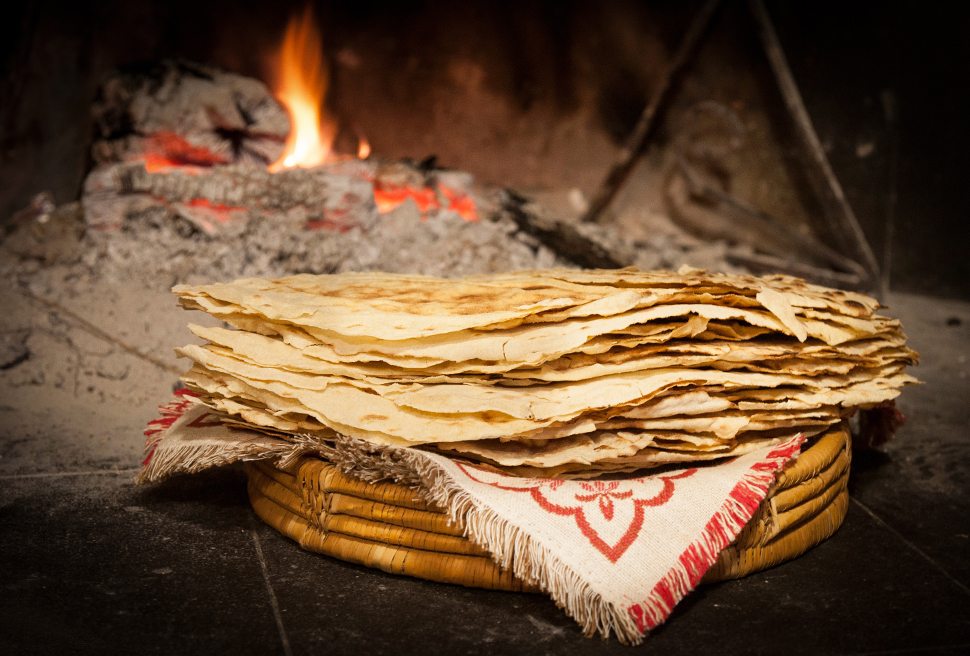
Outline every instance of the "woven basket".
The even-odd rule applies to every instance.
[[[247,464],[249,498],[258,517],[308,550],[392,573],[475,587],[520,591],[536,590],[497,566],[482,549],[464,537],[442,510],[423,501],[413,489],[391,483],[369,484],[347,476],[319,458],[303,458],[286,472],[264,463]],[[705,582],[738,578],[796,557],[833,534],[845,516],[848,503],[847,485],[850,457],[848,430],[842,425],[821,436],[783,470],[755,516],[704,577]]]

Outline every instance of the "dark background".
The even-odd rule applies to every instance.
[[[316,3],[334,79],[329,101],[342,122],[363,128],[381,155],[424,157],[432,147],[447,155],[447,163],[499,183],[527,187],[542,186],[552,179],[590,191],[605,170],[603,160],[557,157],[499,125],[506,116],[470,107],[445,135],[439,123],[424,120],[443,99],[473,105],[455,60],[475,62],[484,93],[520,110],[536,134],[548,129],[550,116],[566,118],[584,109],[596,119],[590,126],[620,144],[665,69],[671,53],[699,3],[657,2],[537,2],[496,3],[477,0],[461,3],[407,2]],[[936,3],[767,3],[818,133],[880,260],[889,263],[892,288],[969,299],[970,202],[967,191],[970,54],[968,13]],[[90,107],[100,82],[116,67],[177,57],[208,63],[266,79],[266,60],[290,14],[303,3],[242,1],[141,3],[116,0],[86,5],[49,0],[19,3],[5,8],[0,30],[2,94],[0,104],[0,222],[41,190],[51,190],[60,203],[76,199],[89,163]],[[724,85],[755,76],[765,90],[763,111],[783,124],[780,99],[774,98],[754,29],[743,3],[726,2],[712,28],[711,46],[698,55],[720,63]],[[528,154],[540,172],[516,166]],[[789,150],[783,125],[779,125],[779,147]]]

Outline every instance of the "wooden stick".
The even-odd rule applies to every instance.
[[[833,171],[807,111],[770,18],[761,0],[748,0],[749,8],[757,24],[759,35],[783,99],[792,119],[809,164],[806,168],[818,194],[825,200],[829,216],[842,240],[852,247],[866,271],[869,283],[875,284],[879,279],[879,266],[872,249],[845,195],[842,187]]]
[[[692,57],[714,14],[719,5],[719,0],[708,0],[694,18],[658,88],[644,109],[633,130],[615,162],[595,194],[586,212],[580,219],[584,222],[598,222],[602,220],[604,212],[628,177],[654,129],[659,111],[665,102],[676,79]]]

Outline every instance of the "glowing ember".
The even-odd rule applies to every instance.
[[[175,167],[211,166],[228,163],[225,158],[203,147],[194,146],[176,133],[163,131],[153,134],[146,140],[144,152],[141,156],[147,172],[156,172]]]
[[[215,203],[207,199],[201,198],[193,198],[187,204],[192,207],[208,209],[221,214],[228,214],[237,211],[245,211],[247,208],[217,203]]]
[[[357,158],[363,160],[369,158],[371,153],[371,147],[368,141],[365,137],[361,136],[358,142],[358,147]]]
[[[291,116],[291,130],[282,156],[269,167],[274,172],[284,169],[313,167],[324,163],[330,153],[337,127],[324,117],[322,111],[328,85],[328,74],[323,58],[322,40],[309,4],[302,15],[294,18],[289,22],[279,53],[279,66],[275,93]]]
[[[416,187],[395,185],[376,181],[374,187],[374,193],[375,203],[379,212],[383,214],[392,211],[409,199],[413,200],[415,204],[422,214],[431,209],[439,208],[438,198],[432,189],[425,187]]]
[[[218,203],[202,198],[195,198],[185,202],[172,202],[172,208],[180,215],[187,219],[198,228],[208,235],[213,236],[219,234],[220,228],[236,220],[243,220],[249,211],[245,208]]]
[[[145,168],[149,173],[153,173],[165,170],[177,166],[181,166],[181,164],[161,154],[151,153],[146,153],[143,157]]]
[[[349,176],[360,183],[372,185],[374,201],[379,214],[388,214],[410,199],[423,218],[440,213],[456,214],[467,221],[479,220],[475,200],[466,192],[427,175],[389,175],[395,182],[382,178],[378,163],[340,168],[351,156],[332,153],[332,148],[337,132],[336,122],[323,114],[329,79],[323,56],[321,37],[310,5],[289,22],[278,52],[274,93],[290,114],[291,124],[283,155],[267,168],[273,173],[292,168],[310,168],[332,163],[334,176]],[[176,167],[190,174],[204,174],[207,168],[230,163],[226,158],[203,147],[197,147],[175,133],[166,132],[153,135],[147,139],[141,156],[148,171],[153,173]],[[172,206],[207,234],[217,234],[219,226],[247,213],[247,208],[217,204],[202,197],[184,202],[171,202]],[[346,231],[356,225],[355,216],[336,202],[308,215],[306,228]],[[358,132],[357,159],[368,160],[372,153],[370,142]],[[410,184],[401,181],[402,177],[417,182]],[[362,188],[353,198],[361,200]],[[214,170],[212,174],[217,178],[221,175]]]
[[[469,196],[445,186],[441,185],[440,190],[443,195],[448,201],[448,205],[447,209],[457,214],[467,221],[476,221],[478,218],[476,207],[474,200]]]
[[[443,208],[457,214],[467,221],[476,221],[478,217],[474,200],[469,196],[443,185],[438,186],[438,194],[433,188],[394,185],[377,181],[374,186],[374,199],[379,213],[384,214],[391,212],[409,199],[413,201],[423,216],[429,211]],[[447,201],[442,204],[441,200]],[[441,197],[439,201],[439,192]]]

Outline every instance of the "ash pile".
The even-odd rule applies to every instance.
[[[269,170],[282,151],[290,128],[288,116],[261,81],[186,62],[166,62],[149,68],[119,74],[105,83],[93,108],[97,136],[92,148],[93,168],[87,176],[80,201],[56,208],[49,195],[41,194],[8,225],[3,246],[12,257],[2,258],[3,273],[21,281],[54,264],[64,268],[63,279],[113,276],[139,280],[157,289],[184,282],[258,276],[374,270],[447,276],[557,266],[664,268],[691,265],[732,272],[722,243],[700,241],[674,231],[634,242],[610,226],[580,223],[550,215],[536,203],[509,189],[480,183],[469,173],[441,168],[432,156],[420,161],[383,161],[342,155],[318,167]]]

